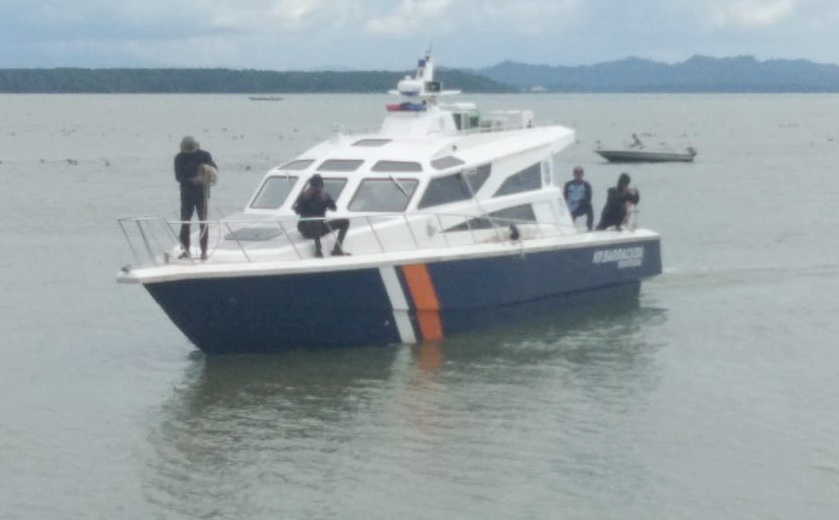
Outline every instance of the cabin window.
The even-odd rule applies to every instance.
[[[438,170],[442,170],[450,168],[464,164],[464,161],[456,157],[452,156],[447,156],[432,160],[431,163],[432,167]]]
[[[480,126],[480,118],[477,111],[469,111],[467,112],[452,112],[455,123],[458,130],[465,131],[476,129]]]
[[[392,141],[389,139],[362,139],[353,143],[352,146],[369,147],[378,147],[384,145]]]
[[[463,130],[463,120],[464,114],[460,113],[452,113],[456,128],[459,130]]]
[[[378,172],[421,172],[422,168],[420,164],[416,162],[411,162],[395,161],[383,160],[377,162],[371,169],[371,171]]]
[[[550,185],[553,183],[551,161],[542,161],[541,166],[543,177],[543,185]]]
[[[392,213],[404,211],[411,199],[419,183],[418,179],[402,179],[390,178],[388,179],[366,179],[361,182],[348,207],[349,211],[380,212],[387,212]]]
[[[419,209],[471,199],[472,195],[468,187],[463,180],[463,175],[461,171],[455,174],[432,179],[429,184],[418,206]]]
[[[259,209],[277,209],[282,205],[297,182],[298,176],[269,176],[263,183],[252,203],[250,208]]]
[[[358,169],[364,161],[360,160],[332,159],[322,162],[317,168],[318,171],[350,172]]]
[[[540,164],[537,163],[507,178],[494,195],[495,197],[523,192],[536,190],[541,188],[541,171]]]
[[[491,172],[491,164],[485,164],[487,165],[482,165],[474,169],[464,171],[464,176],[469,184],[473,193],[477,193],[489,177]]]
[[[324,191],[327,193],[336,201],[338,200],[343,190],[347,183],[347,178],[324,178]]]
[[[511,223],[532,222],[536,222],[535,214],[531,204],[526,204],[503,209],[489,213],[488,217],[479,217],[471,219],[461,224],[452,227],[445,230],[445,232],[451,232],[484,229],[489,229],[493,227],[508,227]]]
[[[304,170],[310,166],[315,160],[307,159],[309,160],[297,160],[287,163],[278,169],[285,170],[290,170],[295,171]]]

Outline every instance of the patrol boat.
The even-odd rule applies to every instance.
[[[386,105],[386,116],[379,132],[361,135],[339,133],[267,173],[241,213],[208,222],[210,241],[208,260],[179,259],[176,231],[182,222],[156,218],[119,218],[135,260],[118,271],[117,282],[143,285],[180,330],[202,351],[213,354],[278,351],[282,349],[425,342],[496,323],[498,316],[517,316],[532,309],[638,296],[641,280],[661,273],[660,234],[624,225],[621,231],[586,232],[576,228],[562,197],[562,151],[575,140],[574,130],[558,125],[538,125],[531,110],[480,112],[473,103],[442,103],[442,98],[459,92],[445,90],[435,78],[431,54],[426,52],[413,75],[406,76],[392,92],[400,101]],[[338,207],[326,217],[350,219],[350,229],[343,246],[351,255],[316,258],[313,242],[299,234],[293,204],[314,174],[319,174]],[[326,235],[322,249],[329,251],[335,236]]]

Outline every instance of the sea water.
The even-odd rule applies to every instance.
[[[834,201],[839,189],[839,95],[557,95],[474,95],[484,109],[533,108],[539,120],[576,127],[578,141],[564,153],[563,177],[580,164],[593,186],[596,212],[620,173],[626,170],[641,193],[640,225],[661,232],[665,274],[644,283],[638,302],[585,307],[427,344],[252,356],[208,357],[198,353],[140,287],[115,284],[115,273],[132,258],[115,219],[150,214],[177,219],[178,195],[171,162],[183,134],[193,134],[220,164],[220,180],[211,197],[211,214],[219,217],[241,209],[266,170],[329,137],[333,127],[351,131],[377,129],[389,100],[385,95],[288,95],[280,102],[256,102],[238,95],[3,95],[0,107],[0,519],[154,518],[461,519],[836,519],[839,515],[839,319],[839,220]],[[597,144],[621,144],[634,132],[648,143],[699,149],[694,164],[608,165],[593,152]]]

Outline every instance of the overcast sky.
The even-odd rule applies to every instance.
[[[682,61],[696,54],[718,57],[752,55],[762,60],[775,58],[804,59],[822,63],[839,63],[839,0],[0,0],[0,67],[213,67],[283,70],[350,69],[361,70],[406,70],[413,67],[416,59],[431,43],[437,65],[478,69],[506,60],[548,65],[585,65],[633,56],[671,63]]]

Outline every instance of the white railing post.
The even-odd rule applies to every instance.
[[[292,239],[290,235],[283,224],[282,219],[278,219],[276,222],[280,228],[289,243],[292,247],[299,260],[303,258],[295,243]]]
[[[496,238],[499,242],[503,242],[504,238],[500,231],[500,229],[497,223],[499,220],[494,218],[488,217],[490,219],[490,223],[495,234]]]
[[[408,216],[404,214],[403,215],[403,220],[404,220],[410,234],[411,235],[414,246],[415,249],[419,249],[419,245],[415,235],[411,226],[408,220]]]
[[[386,252],[383,244],[371,220],[369,215],[365,217],[367,224],[370,228],[373,235],[382,253]]]
[[[248,263],[252,263],[252,261],[241,242],[235,235],[231,227],[229,222],[219,220],[219,226],[223,223],[233,237],[237,245],[240,249],[245,257]]]
[[[466,218],[465,223],[467,226],[468,231],[469,229],[470,236],[472,240],[472,245],[477,244],[477,240],[474,231],[471,226],[470,223],[471,218],[467,215],[464,217]],[[461,215],[459,216],[463,217],[465,216]],[[490,224],[492,224],[491,221]]]
[[[435,216],[438,222],[440,229],[439,233],[443,236],[446,247],[450,247],[450,244],[441,219],[439,213],[435,213]]]
[[[143,242],[146,247],[147,252],[150,258],[153,265],[157,265],[157,262],[152,250],[151,247],[140,220],[136,220],[137,226]]]
[[[136,263],[140,267],[141,261],[135,247],[133,246],[133,242],[130,238],[125,228],[124,223],[124,219],[118,219],[118,222],[123,233],[128,243],[134,257]]]

